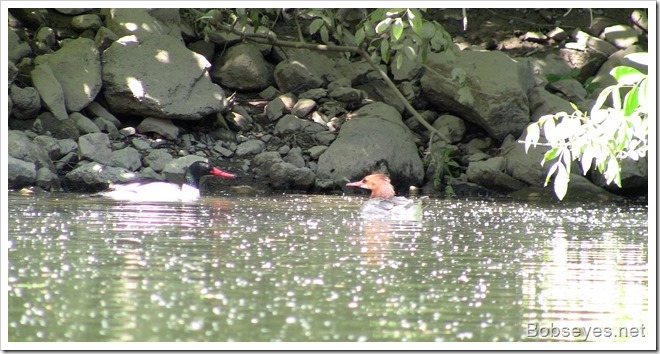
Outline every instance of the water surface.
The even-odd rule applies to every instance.
[[[213,196],[189,203],[138,203],[117,202],[75,194],[27,196],[9,193],[9,316],[9,341],[320,341],[343,342],[372,341],[648,341],[648,215],[646,206],[569,204],[543,205],[500,200],[431,199],[422,222],[361,221],[356,213],[364,197],[292,195],[264,196]]]

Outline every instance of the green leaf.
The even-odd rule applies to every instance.
[[[552,160],[556,158],[559,155],[560,149],[559,147],[552,147],[551,149],[547,151],[544,155],[543,162],[547,162]]]
[[[309,33],[312,34],[316,33],[324,24],[324,23],[323,19],[319,18],[316,18],[310,23],[309,28]]]
[[[389,62],[391,52],[390,51],[389,43],[387,40],[383,40],[381,43],[380,49],[381,53],[381,56],[384,62],[387,63]]]
[[[376,36],[376,33],[372,22],[365,22],[364,29],[368,37],[372,37]]]
[[[386,31],[389,27],[392,21],[392,19],[391,18],[387,18],[383,20],[376,25],[375,30],[376,34],[380,34]]]
[[[567,192],[568,185],[570,178],[569,173],[563,164],[559,164],[557,171],[557,174],[554,180],[554,189],[555,193],[559,200],[563,200]]]
[[[620,167],[618,162],[614,156],[610,156],[609,160],[608,160],[606,169],[604,173],[604,177],[606,178],[606,183],[610,185],[613,181],[617,186],[621,187],[620,174]]]
[[[545,138],[551,143],[556,141],[557,140],[556,127],[555,121],[553,117],[549,118],[551,119],[546,120],[543,126],[543,130]]]
[[[555,74],[548,74],[547,76],[546,74],[546,79],[549,83],[553,83],[558,81],[562,79],[563,78],[559,75]]]
[[[403,33],[404,26],[401,18],[396,18],[396,19],[391,29],[391,33],[394,39],[395,40],[399,40],[399,39]]]
[[[320,32],[321,38],[324,43],[329,43],[329,36],[327,27],[324,26],[320,28]]]
[[[590,145],[587,145],[580,159],[581,169],[582,167],[583,175],[585,175],[589,171],[593,163],[593,159],[595,158],[596,153],[596,149]]]
[[[395,55],[395,64],[397,69],[400,69],[402,64],[403,64],[404,57],[401,53],[400,51],[397,51]]]
[[[409,60],[415,61],[417,58],[417,56],[415,50],[412,46],[408,45],[405,45],[401,50]]]
[[[634,111],[636,109],[639,107],[638,96],[638,86],[634,86],[626,95],[625,97],[623,109],[624,109],[624,116],[630,116]]]
[[[614,77],[620,84],[627,85],[631,85],[637,83],[643,79],[647,76],[638,70],[632,67],[626,66],[620,66],[616,67],[610,71],[610,75]]]
[[[408,18],[409,23],[412,28],[414,33],[418,35],[421,35],[423,23],[422,18],[422,16],[417,9],[408,9],[406,13]]]
[[[355,41],[357,45],[359,45],[364,41],[365,37],[365,32],[363,28],[361,28],[357,30],[355,34]]]
[[[552,165],[549,169],[544,183],[544,187],[547,186],[554,173],[557,171],[558,167],[561,163],[558,161]]]
[[[436,30],[434,25],[430,22],[424,22],[422,26],[422,29],[420,34],[419,32],[420,37],[427,40],[433,38],[435,34]]]

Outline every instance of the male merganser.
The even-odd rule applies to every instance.
[[[375,219],[404,220],[422,220],[423,209],[421,200],[411,200],[400,196],[396,198],[394,189],[388,176],[384,174],[372,174],[365,177],[360,181],[347,183],[346,186],[351,187],[357,187],[371,190],[370,199],[361,206],[360,213],[362,218],[371,220]]]
[[[110,186],[109,190],[95,194],[95,195],[107,197],[117,200],[128,201],[153,201],[157,202],[176,201],[189,201],[197,199],[200,197],[199,185],[201,177],[207,175],[212,175],[227,178],[234,178],[235,175],[212,166],[205,162],[201,161],[196,161],[189,166],[186,171],[184,177],[184,183],[180,184],[161,181],[135,182],[131,182],[126,184],[114,184]]]

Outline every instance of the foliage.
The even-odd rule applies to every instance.
[[[603,174],[607,184],[614,183],[621,188],[621,168],[620,162],[624,159],[638,160],[646,155],[648,148],[648,98],[647,93],[648,77],[637,69],[627,66],[620,66],[611,70],[610,74],[617,80],[616,84],[605,88],[600,94],[589,115],[580,111],[574,104],[575,112],[571,114],[563,112],[541,117],[539,121],[528,126],[526,138],[524,142],[526,151],[532,146],[540,145],[549,146],[541,164],[554,161],[549,170],[545,182],[546,186],[554,174],[554,192],[560,200],[565,196],[570,178],[572,160],[579,160],[582,173],[586,175],[594,164],[599,172]],[[626,57],[641,64],[648,65],[648,53],[636,53]],[[540,143],[541,128],[547,143]],[[606,107],[605,103],[611,95],[612,107]]]

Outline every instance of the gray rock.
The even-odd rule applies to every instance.
[[[529,95],[531,115],[530,118],[532,122],[537,122],[542,115],[555,114],[559,112],[563,112],[572,113],[574,110],[569,101],[549,92],[542,87],[534,87]]]
[[[227,157],[231,157],[234,153],[232,150],[227,148],[223,146],[222,142],[218,141],[219,142],[216,142],[213,148],[214,150],[224,157],[229,158]]]
[[[58,119],[50,112],[44,112],[39,114],[33,125],[33,130],[39,134],[45,134],[49,133],[54,137],[60,139],[77,139],[79,136],[79,132],[73,121],[69,118],[62,120]]]
[[[548,89],[553,92],[557,92],[559,93],[568,100],[575,103],[580,102],[585,100],[588,94],[586,90],[578,80],[570,78],[568,79],[563,79],[550,84],[548,84]],[[572,109],[569,113],[572,113]]]
[[[292,114],[298,117],[303,118],[309,114],[315,107],[317,103],[313,100],[304,98],[300,98],[293,107],[291,111]]]
[[[253,169],[255,173],[259,176],[268,176],[271,166],[276,163],[284,162],[282,158],[278,152],[274,151],[266,151],[268,152],[263,152],[255,156],[252,161],[254,165]]]
[[[79,137],[78,141],[79,153],[80,159],[84,159],[98,162],[105,165],[109,164],[112,157],[112,151],[110,147],[110,141],[106,133],[90,133]]]
[[[109,121],[118,128],[121,126],[121,122],[111,113],[106,110],[103,106],[96,102],[92,102],[87,106],[87,110],[92,113],[96,117],[103,118]]]
[[[346,87],[341,87],[333,90],[330,90],[328,96],[333,99],[338,100],[336,101],[343,102],[349,104],[355,104],[360,103],[362,99],[363,93],[362,91],[354,88]]]
[[[291,92],[295,94],[301,93],[308,90],[321,87],[324,83],[323,79],[301,62],[294,60],[286,60],[276,65],[274,72],[274,78],[278,88],[283,92]]]
[[[45,107],[56,117],[61,120],[66,120],[68,116],[66,109],[63,88],[55,76],[51,67],[48,63],[43,63],[36,66],[31,72],[31,78],[34,86],[37,90]]]
[[[600,37],[611,43],[618,48],[622,49],[626,49],[639,42],[639,37],[637,32],[632,27],[625,25],[618,24],[614,26],[606,27],[601,34]]]
[[[141,154],[135,149],[131,147],[127,147],[119,150],[112,151],[111,155],[110,164],[112,166],[121,167],[131,171],[136,171],[142,167]]]
[[[15,85],[11,85],[9,88],[9,95],[12,101],[13,107],[9,110],[15,119],[32,119],[36,117],[41,108],[41,100],[38,91],[33,87],[29,87],[21,88]]]
[[[57,81],[61,86],[64,97],[64,102],[66,109],[70,112],[76,112],[81,110],[94,100],[96,96],[101,90],[101,68],[100,55],[96,46],[93,40],[81,37],[68,42],[65,46],[50,55],[37,57],[34,62],[38,64],[47,63],[53,69],[52,72]]]
[[[545,181],[545,176],[549,168],[549,163],[544,166],[539,163],[543,160],[543,156],[550,148],[538,145],[529,149],[526,154],[523,144],[517,141],[524,141],[526,134],[526,129],[519,139],[506,139],[502,144],[501,149],[501,154],[505,159],[505,172],[509,175],[532,186],[542,186]],[[541,142],[545,142],[545,138],[541,138]]]
[[[140,178],[159,180],[165,180],[165,177],[160,174],[161,173],[156,172],[153,168],[149,167],[144,167],[139,173]]]
[[[119,183],[128,182],[137,179],[139,175],[120,167],[105,166],[97,162],[91,162],[77,167],[66,174],[62,180],[62,187],[69,191],[88,192],[95,192],[107,189],[111,183]]]
[[[462,51],[459,56],[448,51],[441,53],[429,55],[429,68],[422,77],[421,85],[427,99],[435,106],[451,112],[483,128],[493,137],[501,141],[509,134],[519,135],[529,122],[529,112],[528,93],[533,85],[531,67],[530,63],[524,60],[517,62],[500,52]]]
[[[110,138],[114,139],[118,139],[122,136],[119,132],[116,126],[110,121],[106,119],[101,117],[98,117],[93,120],[93,122],[98,128],[101,132],[104,132],[108,134]]]
[[[71,119],[81,134],[96,133],[102,132],[99,128],[92,120],[78,112],[72,112],[70,116]]]
[[[141,41],[145,40],[152,36],[159,37],[163,35],[168,35],[177,40],[181,41],[180,17],[177,9],[173,8],[163,9],[150,8],[152,9],[128,8],[106,8],[101,10],[101,14],[105,19],[105,26],[120,37],[133,35]],[[139,26],[134,24],[140,24]]]
[[[77,152],[78,150],[78,144],[72,139],[59,139],[58,142],[59,151],[59,155],[62,156],[66,155],[72,152]]]
[[[290,113],[296,102],[296,97],[291,94],[285,94],[279,96],[273,100],[268,103],[265,108],[266,115],[270,121],[274,121],[278,119],[287,113]]]
[[[72,15],[73,16],[82,14],[94,9],[90,8],[55,8],[56,11],[62,14],[68,15]]]
[[[303,157],[302,150],[300,147],[295,147],[291,149],[290,149],[286,155],[283,159],[284,161],[293,165],[299,168],[304,167],[305,165],[305,161]]]
[[[317,187],[328,184],[326,180],[332,180],[336,186],[343,187],[346,179],[362,178],[371,171],[381,171],[388,172],[396,186],[401,188],[421,184],[424,176],[424,168],[411,132],[406,125],[401,121],[401,117],[394,107],[378,102],[363,107],[356,111],[354,117],[346,122],[342,127],[337,138],[323,154],[319,156],[317,175]]]
[[[262,141],[257,139],[252,139],[242,143],[238,145],[235,152],[237,156],[241,157],[259,154],[266,148],[266,144]]]
[[[269,172],[269,180],[275,188],[288,188],[290,187],[302,189],[308,189],[314,186],[315,175],[309,168],[305,167],[299,168],[287,162],[279,162],[272,165]]]
[[[393,89],[388,86],[383,80],[374,80],[362,85],[357,86],[354,88],[362,91],[366,100],[382,102],[392,106],[400,113],[404,112],[405,106]],[[336,116],[336,114],[329,114],[329,116]]]
[[[210,77],[224,87],[243,92],[249,92],[260,91],[274,84],[273,74],[274,66],[266,61],[257,47],[251,44],[239,44],[228,48],[220,57],[213,62],[213,68],[210,72]]]
[[[226,101],[222,89],[211,81],[208,72],[211,66],[203,56],[191,51],[180,41],[168,35],[154,34],[138,41],[136,37],[123,37],[104,51],[102,56],[103,71],[104,96],[112,112],[171,119],[198,120],[206,116],[220,112],[225,105]]]
[[[265,89],[259,93],[259,97],[269,101],[273,100],[279,96],[283,94],[283,93],[276,88],[272,86],[270,86]]]
[[[113,42],[119,39],[117,35],[109,29],[103,26],[96,32],[94,39],[95,43],[100,51],[102,52],[111,46]]]
[[[10,61],[14,63],[18,63],[22,58],[27,57],[32,55],[32,50],[29,44],[25,42],[20,40],[17,34],[12,30],[7,31],[8,37],[7,36],[8,50],[8,56]]]
[[[144,151],[150,149],[151,147],[151,143],[141,138],[132,138],[131,143],[136,149],[140,151]]]
[[[103,24],[103,22],[99,16],[95,14],[85,14],[76,16],[71,19],[71,26],[78,31],[82,32],[89,29],[95,31],[99,29]]]
[[[40,135],[35,137],[33,141],[36,144],[43,147],[47,152],[51,160],[55,160],[61,157],[60,152],[59,140],[55,138],[45,135]]]
[[[316,160],[326,151],[328,147],[326,146],[321,145],[319,146],[314,146],[308,149],[308,152],[313,160]]]
[[[152,168],[156,172],[161,172],[170,161],[174,159],[165,149],[155,149],[150,151],[148,155],[144,158],[145,165]]]
[[[466,172],[468,181],[498,192],[508,193],[525,188],[528,185],[504,173],[505,165],[505,159],[501,156],[497,156],[484,161],[476,161],[469,164]]]
[[[136,128],[139,133],[156,133],[168,140],[176,140],[179,134],[179,128],[174,125],[171,120],[167,119],[162,119],[151,117],[146,117]]]
[[[450,140],[450,143],[456,143],[462,140],[464,136],[466,131],[466,127],[464,121],[460,118],[449,114],[445,114],[440,116],[434,121],[433,126],[435,128],[446,137]],[[435,139],[439,141],[439,138]]]
[[[318,144],[328,146],[336,139],[337,135],[337,134],[330,131],[321,131],[314,134],[314,137]]]
[[[31,162],[27,162],[10,156],[8,158],[7,170],[8,176],[8,189],[16,189],[33,185],[36,179],[36,173],[35,164]]]
[[[315,101],[320,99],[323,98],[327,97],[328,93],[328,90],[324,88],[313,88],[315,89],[311,89],[304,92],[299,95],[299,99],[310,99]]]
[[[571,174],[568,186],[568,190],[563,202],[605,202],[609,203],[623,200],[622,198],[607,191],[595,185],[584,177],[578,174]],[[545,187],[539,186],[530,186],[512,193],[509,196],[518,201],[555,202],[558,200],[554,192],[552,182]]]
[[[50,190],[59,189],[60,183],[58,175],[46,167],[42,167],[36,171],[35,181],[34,184],[39,187],[45,190]]]

